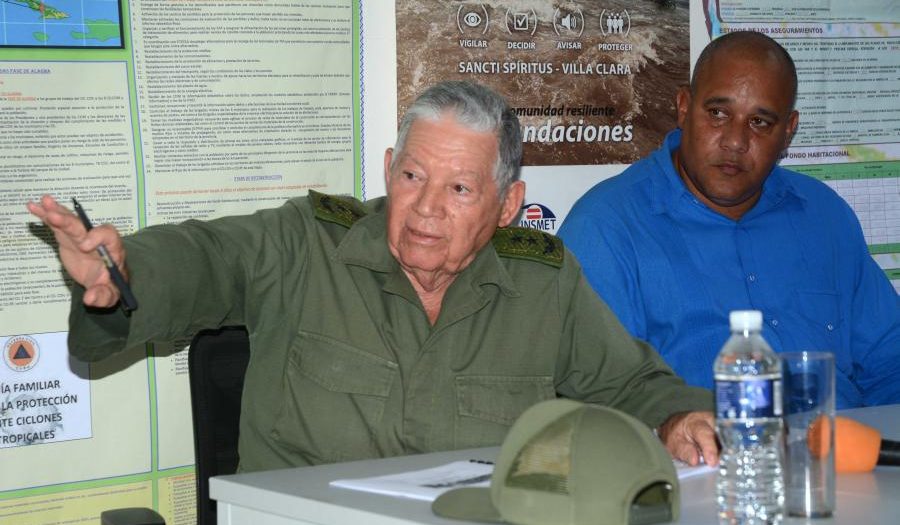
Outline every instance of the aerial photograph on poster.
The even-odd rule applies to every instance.
[[[678,88],[689,82],[689,8],[687,0],[606,0],[602,2],[565,2],[538,0],[479,2],[433,2],[425,0],[396,0],[398,113],[402,114],[417,94],[430,85],[443,80],[470,80],[489,86],[507,97],[522,123],[524,148],[523,166],[619,164],[633,162],[659,146],[666,132],[676,126],[674,99]]]

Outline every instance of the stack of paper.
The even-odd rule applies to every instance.
[[[482,461],[469,460],[471,461],[458,461],[432,468],[389,475],[356,479],[343,479],[330,482],[331,486],[427,501],[432,501],[445,491],[460,487],[489,487],[493,465]],[[715,468],[702,464],[693,467],[676,460],[675,464],[679,479],[714,472]]]
[[[334,486],[394,496],[404,497],[428,501],[432,501],[445,491],[463,486],[489,487],[493,464],[477,461],[457,461],[437,467],[402,473],[368,478],[336,480],[329,484]]]

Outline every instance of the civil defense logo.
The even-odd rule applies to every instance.
[[[522,206],[523,214],[518,226],[535,229],[542,231],[553,231],[556,227],[556,215],[547,207],[538,203],[532,203]]]
[[[6,365],[12,370],[16,372],[23,372],[32,368],[37,364],[40,354],[40,349],[37,342],[29,336],[16,336],[8,339],[3,348],[3,354]]]

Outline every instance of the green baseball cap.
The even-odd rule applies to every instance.
[[[433,502],[432,509],[437,515],[449,518],[523,525],[583,525],[600,523],[641,525],[675,520],[679,517],[680,505],[678,478],[672,459],[659,440],[643,422],[615,409],[563,399],[540,402],[526,410],[513,425],[503,443],[488,488],[462,488],[445,492]]]

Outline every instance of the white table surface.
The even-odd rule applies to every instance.
[[[498,447],[436,453],[216,477],[210,480],[210,496],[218,501],[218,525],[293,525],[300,524],[333,525],[359,524],[376,525],[413,524],[458,525],[463,522],[439,518],[432,513],[428,502],[367,493],[353,490],[330,487],[329,482],[336,479],[367,477],[427,468],[462,459],[492,460],[498,453]],[[873,472],[857,474],[837,474],[837,503],[833,518],[810,520],[787,518],[785,524],[811,523],[815,525],[837,523],[859,525],[900,524],[900,467],[877,467]],[[677,523],[694,524],[717,524],[714,507],[715,473],[709,473],[681,480],[681,517]],[[900,404],[891,406],[848,410],[840,413],[880,429],[886,439],[900,440]]]

